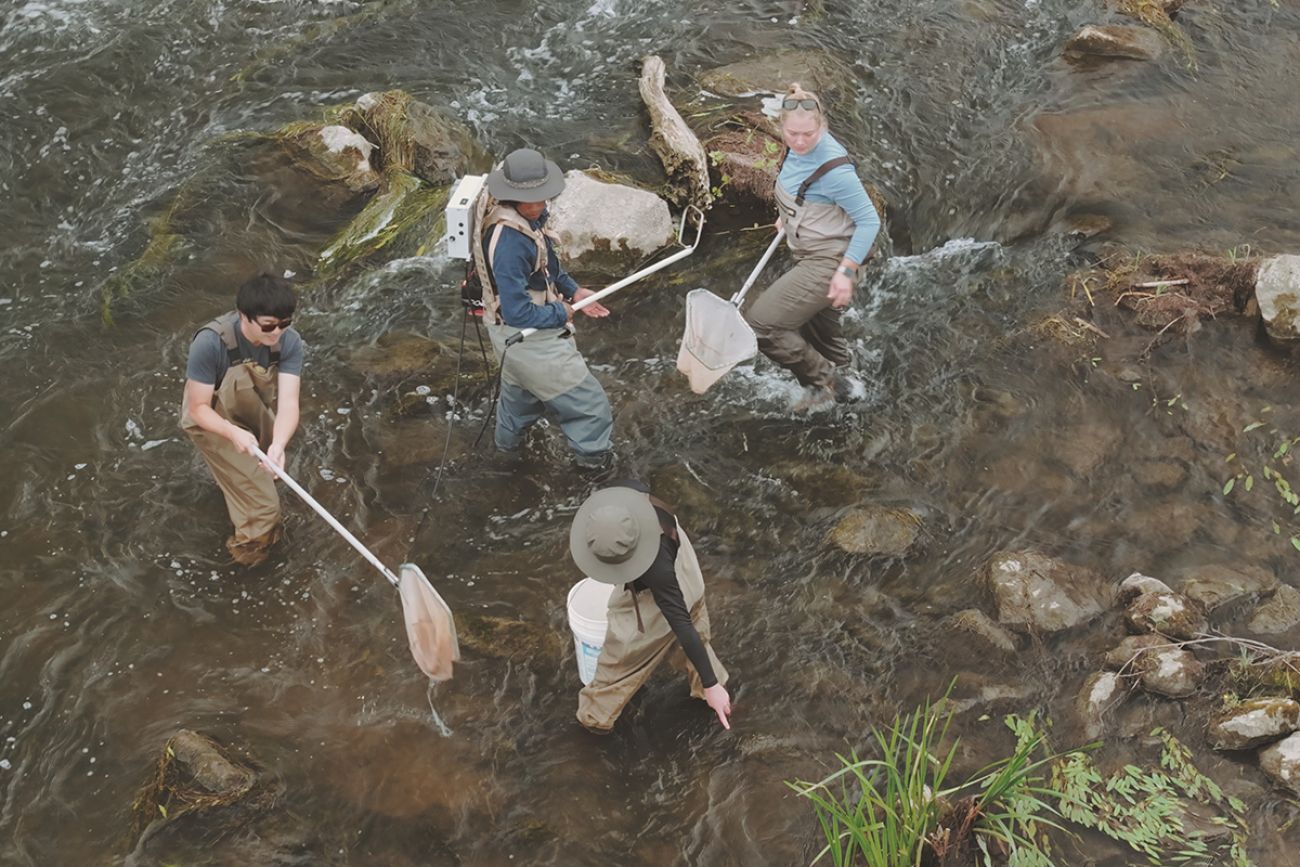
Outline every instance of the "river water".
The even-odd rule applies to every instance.
[[[878,724],[957,679],[956,695],[974,702],[958,722],[970,766],[1006,745],[1000,713],[1040,708],[1058,720],[1062,745],[1080,741],[1069,712],[1078,685],[1122,631],[1113,624],[994,661],[942,628],[943,615],[989,601],[974,577],[992,551],[1033,546],[1118,579],[1137,569],[1162,577],[1203,562],[1257,564],[1296,584],[1295,552],[1269,530],[1267,509],[1222,497],[1223,463],[1244,424],[1268,411],[1281,429],[1300,428],[1294,360],[1267,347],[1251,322],[1228,318],[1142,353],[1152,337],[1114,314],[1097,314],[1112,339],[1092,349],[1060,345],[1032,327],[1067,301],[1063,278],[1107,240],[1153,250],[1298,252],[1300,10],[1292,0],[1190,1],[1178,21],[1193,53],[1078,70],[1059,58],[1064,39],[1103,14],[1098,0],[855,0],[804,5],[790,0],[588,0],[403,2],[11,0],[0,13],[1,356],[7,373],[0,385],[0,863],[33,865],[122,862],[131,802],[171,733],[188,726],[248,752],[281,793],[273,823],[212,848],[182,835],[137,863],[271,863],[338,864],[806,864],[817,842],[811,813],[781,782],[820,774]],[[716,215],[696,256],[618,298],[613,318],[584,327],[583,347],[614,401],[621,466],[675,502],[705,564],[717,650],[734,674],[734,732],[724,734],[674,677],[656,679],[608,739],[592,739],[572,720],[578,686],[562,601],[576,574],[566,554],[568,521],[590,485],[570,471],[555,427],[538,434],[522,467],[470,453],[487,388],[476,379],[436,501],[428,498],[447,423],[442,413],[396,419],[392,407],[421,377],[392,378],[375,365],[404,334],[455,344],[460,332],[456,265],[440,254],[379,264],[311,291],[296,321],[312,349],[290,468],[388,562],[419,562],[473,633],[454,680],[429,692],[406,652],[396,594],[287,492],[290,540],[268,564],[245,573],[227,563],[224,508],[198,457],[176,428],[186,346],[195,326],[228,307],[239,276],[259,267],[305,271],[340,219],[269,185],[222,140],[233,131],[274,129],[375,90],[401,88],[464,119],[491,153],[535,143],[568,167],[594,164],[654,180],[635,80],[643,54],[663,55],[679,105],[696,99],[695,73],[789,47],[827,52],[845,71],[831,126],[889,200],[889,234],[847,321],[866,399],[811,421],[790,415],[791,381],[765,362],[696,398],[672,369],[688,287],[732,291],[764,244],[753,213]],[[823,542],[846,508],[867,503],[914,508],[924,519],[917,550],[906,559],[852,558]],[[195,176],[217,193],[187,206],[181,264],[104,309],[104,284],[146,249],[150,227]],[[1257,864],[1292,864],[1294,810],[1268,790],[1252,763],[1206,759],[1219,781],[1253,795]],[[1180,721],[1178,704],[1150,702],[1134,725]],[[1084,245],[1066,231],[1081,218],[1105,218],[1110,228]],[[430,703],[454,733],[443,738],[431,721]],[[1085,844],[1061,863],[1093,863]]]

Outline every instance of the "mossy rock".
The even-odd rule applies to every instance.
[[[850,510],[826,536],[827,541],[844,551],[852,554],[893,557],[904,557],[911,551],[920,533],[922,525],[922,515],[914,509],[877,506],[870,506]]]
[[[467,127],[401,90],[364,94],[354,106],[338,111],[340,121],[378,145],[376,165],[385,175],[394,172],[409,173],[433,185],[451,184],[474,165],[487,165],[488,157],[476,144]]]
[[[334,274],[349,265],[384,251],[392,255],[419,254],[442,235],[443,212],[450,192],[449,187],[431,187],[414,175],[399,171],[386,171],[379,193],[370,200],[360,214],[332,240],[319,257],[318,278]]]
[[[497,659],[510,659],[523,658],[539,666],[548,665],[562,654],[567,644],[566,637],[546,625],[516,619],[480,614],[456,614],[457,637],[462,650],[468,650],[480,656]]]

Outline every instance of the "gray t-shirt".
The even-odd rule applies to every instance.
[[[219,387],[229,367],[229,358],[227,350],[220,337],[215,331],[205,328],[197,333],[192,342],[187,362],[186,377],[199,383]],[[305,345],[297,331],[290,327],[281,334],[278,373],[300,376],[303,368]],[[241,357],[252,360],[263,367],[269,367],[271,352],[269,347],[254,346],[247,341],[236,323],[235,332]]]

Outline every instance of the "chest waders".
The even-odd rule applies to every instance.
[[[803,200],[809,186],[833,167],[850,163],[844,156],[821,165],[801,186],[797,195],[790,195],[777,180],[774,193],[785,227],[787,244],[795,260],[793,267],[766,289],[745,315],[754,331],[760,351],[775,362],[790,370],[803,386],[832,387],[834,367],[850,364],[852,355],[840,329],[841,311],[833,308],[827,294],[830,282],[848,247],[857,225],[839,205]]]
[[[259,469],[257,458],[241,453],[226,437],[203,430],[191,420],[187,395],[182,403],[181,428],[196,445],[222,491],[235,532],[225,543],[232,557],[243,565],[255,565],[266,559],[268,549],[282,537],[281,509],[273,475]],[[229,367],[213,395],[212,406],[219,416],[254,434],[263,450],[269,447],[273,436],[279,351],[272,352],[269,367],[262,367],[243,355],[235,331],[239,322],[239,312],[232,312],[214,320],[201,328],[217,333],[228,354]]]
[[[658,666],[666,660],[674,667],[687,673],[692,697],[704,700],[704,689],[699,675],[689,661],[649,590],[634,592],[629,584],[611,593],[607,616],[606,636],[592,683],[580,691],[577,714],[578,721],[588,728],[602,731],[611,729],[631,698],[649,679]],[[673,566],[692,622],[700,636],[719,684],[725,686],[729,675],[712,648],[709,617],[704,594],[704,582],[698,560],[688,537],[678,524],[677,530],[680,546]]]

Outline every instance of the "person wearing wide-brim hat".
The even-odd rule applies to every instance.
[[[577,719],[587,729],[600,734],[610,731],[630,699],[665,659],[688,672],[692,696],[704,700],[716,713],[723,727],[730,729],[731,700],[725,686],[729,675],[713,651],[702,573],[690,540],[666,505],[651,496],[647,487],[637,482],[621,482],[593,493],[579,508],[570,529],[570,552],[576,564],[590,579],[620,586],[610,595],[606,635],[593,681],[580,692]]]
[[[475,262],[482,281],[484,322],[501,365],[501,388],[494,441],[499,452],[518,454],[526,431],[549,410],[555,414],[580,467],[605,467],[609,462],[613,427],[612,412],[604,389],[585,364],[572,334],[573,304],[593,293],[582,287],[565,271],[555,251],[555,235],[546,229],[548,201],[562,191],[566,182],[558,166],[535,150],[527,148],[512,151],[487,178],[488,196],[481,196],[477,224],[482,234],[482,245],[474,245]],[[610,314],[604,306],[594,302],[582,309],[586,315],[597,318]],[[538,331],[520,341],[511,340],[528,327]]]

